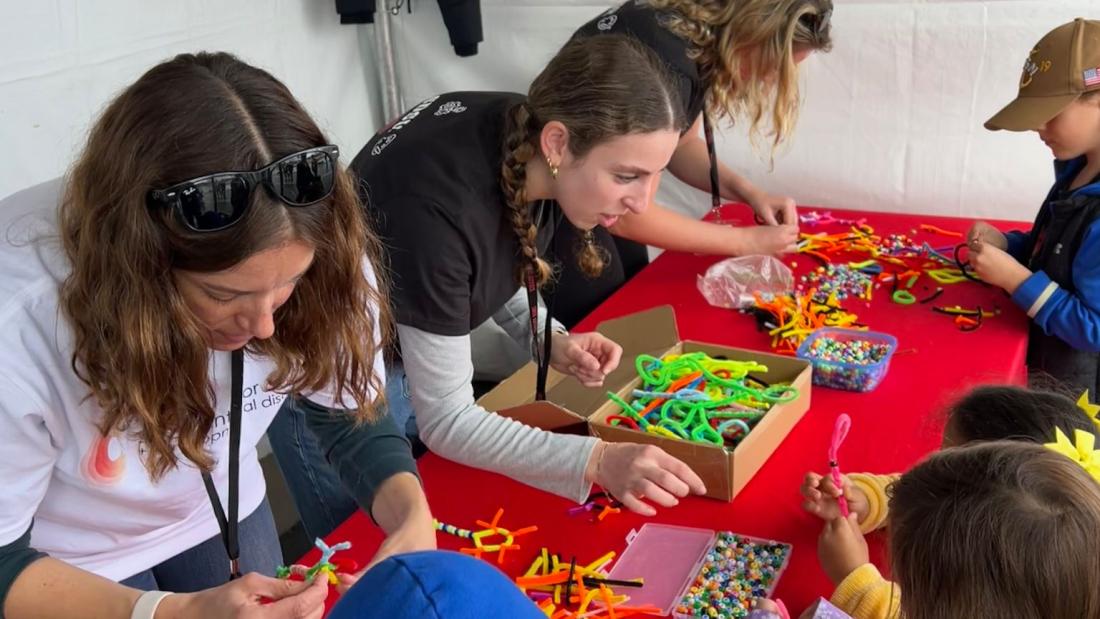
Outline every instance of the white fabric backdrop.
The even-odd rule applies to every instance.
[[[372,111],[378,89],[373,83],[373,59],[363,60],[358,32],[369,27],[340,25],[332,0],[0,0],[0,143],[4,150],[0,167],[0,197],[61,174],[73,160],[93,119],[111,98],[150,67],[181,52],[228,51],[275,74],[299,98],[349,161],[378,127]]]
[[[1095,0],[940,0],[834,0],[834,49],[830,54],[813,56],[803,64],[804,107],[797,133],[789,148],[776,158],[774,171],[750,149],[744,136],[736,129],[724,128],[718,144],[721,159],[771,191],[789,193],[802,203],[875,210],[1032,219],[1052,179],[1049,152],[1034,134],[988,133],[980,124],[1014,96],[1020,69],[1031,46],[1050,29],[1077,16],[1100,18],[1100,3]],[[449,90],[495,89],[525,91],[527,84],[578,25],[615,3],[608,0],[482,0],[486,40],[475,58],[462,59],[453,55],[435,2],[415,0],[413,15],[403,12],[395,18],[394,33],[400,79],[408,107],[430,95]],[[659,198],[677,209],[702,215],[710,205],[708,197],[666,179]]]
[[[1024,54],[1045,31],[1076,16],[1100,17],[1100,4],[1093,0],[988,0],[984,1],[836,0],[833,53],[811,57],[803,66],[805,103],[797,134],[770,171],[736,128],[724,128],[718,144],[723,159],[769,190],[790,193],[801,202],[843,207],[1030,219],[1050,180],[1049,154],[1033,134],[989,133],[980,123],[1012,97]],[[0,1],[0,143],[7,149],[0,170],[0,197],[59,174],[68,166],[92,119],[112,95],[154,63],[182,51],[223,48],[267,69],[284,80],[350,158],[379,126],[371,26],[339,26],[330,0],[114,0]],[[522,90],[576,26],[611,4],[609,0],[482,0],[486,38],[477,57],[462,59],[453,55],[435,1],[414,0],[414,11],[394,18],[394,39],[406,105],[441,91],[464,89]],[[703,213],[708,200],[668,179],[660,199],[684,212]]]

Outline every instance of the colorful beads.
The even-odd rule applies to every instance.
[[[873,390],[887,373],[890,358],[897,345],[896,339],[889,335],[875,332],[837,329],[822,329],[806,340],[799,349],[798,356],[811,362],[813,366],[813,385],[863,392]]]
[[[436,529],[445,533],[466,539],[470,539],[472,536],[472,530],[464,529],[442,522],[436,519],[433,522]]]
[[[891,348],[887,343],[861,339],[837,339],[827,336],[814,339],[808,351],[816,358],[831,361],[840,361],[853,364],[864,365],[881,362],[889,353]]]
[[[702,567],[688,591],[675,608],[677,616],[694,617],[712,617],[718,619],[744,618],[749,614],[753,598],[768,597],[773,591],[790,556],[791,546],[783,543],[759,540],[727,532],[720,532],[713,548],[707,553]]]
[[[809,288],[817,289],[816,301],[822,302],[834,295],[837,300],[844,300],[850,297],[869,299],[873,281],[870,275],[846,265],[830,264],[826,266],[821,266],[800,278],[799,292]]]

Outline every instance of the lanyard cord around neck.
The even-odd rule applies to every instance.
[[[721,198],[719,186],[719,178],[714,135],[712,122],[709,114],[704,104],[703,112],[703,124],[705,140],[709,159],[709,172],[711,191],[712,209],[719,210],[721,203]]]
[[[228,518],[225,512],[210,474],[204,471],[202,476],[207,493],[217,520],[229,561],[229,580],[240,578],[238,527],[240,443],[243,390],[243,349],[231,352],[232,366],[230,420],[229,438],[230,442],[229,457]]]
[[[538,336],[538,285],[537,278],[538,266],[536,261],[531,261],[524,269],[524,281],[528,298],[532,344],[532,359],[536,362],[537,370],[535,400],[546,400],[546,385],[552,349],[551,325],[553,296],[547,298],[546,316],[544,321],[543,342],[541,348]],[[536,219],[535,226],[541,224],[542,214],[546,203],[540,203]]]

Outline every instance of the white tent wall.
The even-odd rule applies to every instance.
[[[754,154],[741,130],[723,126],[717,145],[721,159],[767,190],[794,196],[800,203],[851,208],[1031,220],[1052,180],[1051,154],[1033,133],[988,132],[981,123],[1015,96],[1020,70],[1029,48],[1048,30],[1077,16],[1100,18],[1100,4],[1095,0],[991,0],[985,1],[835,0],[833,52],[811,56],[802,66],[804,105],[794,140],[776,156],[771,172],[765,155]],[[615,2],[604,0],[481,0],[485,37],[477,57],[457,58],[449,45],[436,2],[413,0],[412,15],[403,10],[393,21],[399,78],[407,107],[430,95],[453,90],[526,90],[527,85],[575,28]],[[675,209],[699,215],[708,210],[709,198],[666,176],[658,199]]]
[[[377,100],[372,45],[368,37],[358,35],[363,26],[341,26],[331,0],[74,0],[28,1],[0,0],[0,143],[5,151],[0,169],[0,197],[62,174],[74,159],[93,120],[114,95],[155,64],[185,51],[227,51],[271,72],[289,87],[349,160],[377,129]]]

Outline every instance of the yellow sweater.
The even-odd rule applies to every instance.
[[[900,615],[900,590],[895,584],[884,579],[873,564],[868,563],[858,568],[846,577],[838,586],[831,598],[830,602],[848,614],[854,619],[897,619]]]
[[[888,513],[888,498],[886,492],[887,487],[899,478],[901,474],[880,475],[861,473],[854,473],[847,475],[854,487],[862,491],[869,503],[869,510],[868,515],[860,525],[861,531],[865,534],[878,529],[884,526]]]
[[[854,619],[894,619],[900,616],[900,589],[893,583],[884,579],[874,564],[865,564],[848,575],[838,586],[830,600],[833,604],[850,615]],[[865,534],[884,527],[888,514],[888,504],[887,487],[899,478],[900,474],[882,475],[855,473],[848,475],[854,486],[863,492],[869,503],[868,515],[860,524],[861,531]]]

